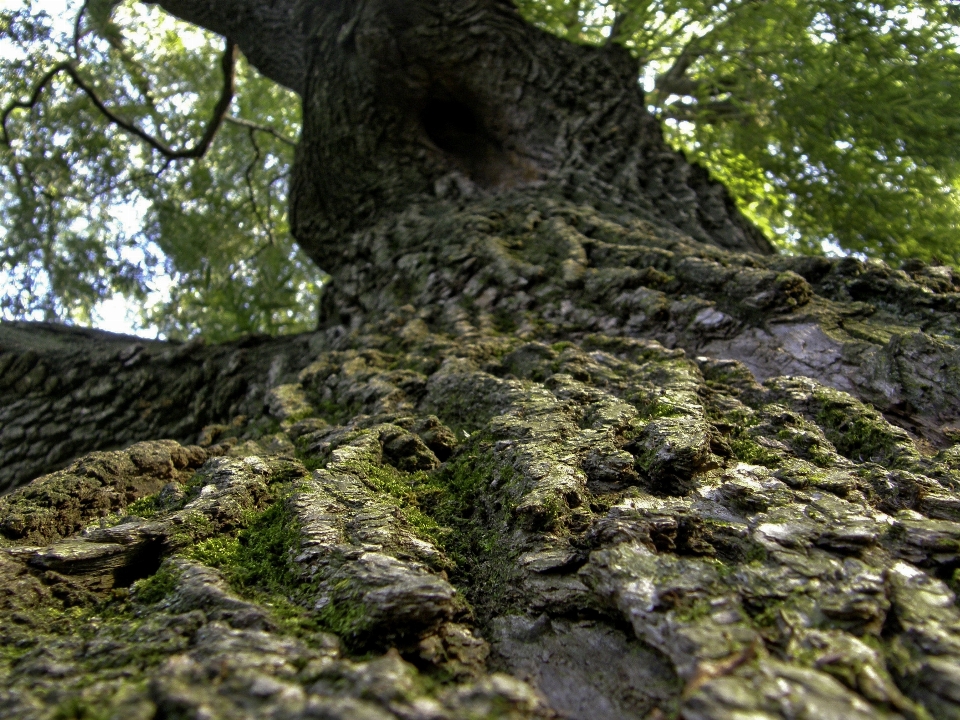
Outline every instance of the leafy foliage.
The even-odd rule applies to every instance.
[[[742,209],[785,248],[814,253],[831,246],[891,260],[917,256],[960,263],[960,51],[960,3],[928,0],[853,2],[846,0],[728,0],[719,3],[694,0],[623,0],[619,2],[571,2],[567,0],[523,0],[518,4],[530,19],[572,40],[591,43],[620,42],[640,61],[651,107],[663,118],[668,140],[705,166],[731,189]]]
[[[133,0],[44,1],[8,0],[0,6],[0,107],[35,99],[8,115],[0,145],[0,312],[4,318],[43,318],[92,323],[103,300],[119,294],[140,304],[140,322],[174,338],[200,332],[215,340],[253,332],[296,332],[312,325],[322,274],[296,249],[286,221],[286,185],[299,123],[299,100],[240,61],[227,119],[203,159],[168,159],[106,119],[66,73],[56,73],[37,94],[46,73],[67,61],[112,111],[171,148],[190,148],[204,134],[222,90],[221,40]],[[636,56],[650,106],[663,119],[667,138],[729,186],[741,208],[786,249],[804,252],[843,250],[894,260],[916,256],[960,263],[960,2],[932,0],[853,2],[846,0],[615,0],[516,0],[524,15],[549,31],[580,43],[620,43]]]
[[[0,143],[0,279],[5,280],[2,315],[92,322],[99,302],[117,293],[142,304],[141,323],[154,325],[168,337],[184,337],[201,329],[212,340],[245,333],[298,331],[311,327],[321,275],[294,245],[286,221],[286,182],[299,123],[299,99],[260,76],[241,60],[237,69],[235,99],[212,147],[202,160],[170,160],[109,122],[64,73],[53,78],[30,109],[14,110],[6,120],[7,143]],[[71,21],[79,8],[66,6],[62,16],[51,16],[30,0],[0,15],[3,49],[0,66],[7,82],[0,94],[2,106],[30,97],[45,72],[69,59],[111,111],[173,148],[191,147],[203,134],[222,89],[220,40],[139,3],[89,2],[77,39]]]

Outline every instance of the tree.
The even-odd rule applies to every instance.
[[[238,59],[233,105],[202,160],[170,157],[108,122],[67,73],[46,74],[67,62],[99,100],[173,151],[192,147],[203,135],[222,89],[221,40],[137,3],[93,2],[77,16],[45,14],[31,3],[5,17],[8,39],[2,63],[10,81],[2,106],[20,101],[34,110],[7,113],[5,216],[6,318],[43,317],[89,322],[101,302],[116,292],[149,306],[140,320],[168,337],[185,338],[202,331],[209,338],[227,339],[249,332],[297,332],[315,320],[313,301],[323,275],[296,249],[286,223],[286,181],[299,124],[297,101]],[[583,44],[619,43],[641,66],[650,109],[664,121],[668,139],[727,185],[740,209],[778,245],[795,252],[854,251],[896,262],[913,256],[956,263],[956,203],[957,91],[956,13],[951,4],[912,1],[856,5],[818,0],[789,3],[667,1],[612,4],[534,0],[518,4],[525,16],[551,32]]]
[[[164,0],[166,10],[229,37],[256,67],[301,95],[304,122],[292,172],[290,225],[302,250],[329,271],[316,332],[214,345],[147,341],[52,325],[7,322],[0,327],[2,482],[13,491],[0,498],[0,606],[5,709],[13,717],[671,717],[958,717],[960,616],[953,588],[958,560],[958,278],[948,266],[778,255],[719,184],[667,146],[636,85],[635,61],[619,47],[574,45],[533,26],[502,0],[298,2]]]

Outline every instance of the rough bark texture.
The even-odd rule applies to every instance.
[[[86,451],[116,449],[142,439],[166,437],[192,443],[200,439],[203,428],[225,420],[262,415],[262,394],[273,385],[292,381],[315,353],[317,340],[307,336],[284,338],[251,337],[236,343],[208,347],[201,341],[174,345],[90,330],[48,324],[6,323],[0,326],[0,488],[1,494],[42,474],[58,469]]]
[[[304,108],[304,126],[293,183],[292,224],[299,243],[320,265],[334,273],[343,236],[417,203],[446,198],[452,207],[472,197],[499,193],[511,188],[536,188],[538,196],[553,195],[573,202],[590,202],[677,227],[695,238],[733,249],[771,251],[765,239],[741,217],[723,189],[665,145],[657,122],[646,112],[634,62],[621,48],[576,47],[525,24],[508,2],[447,0],[439,2],[379,2],[343,3],[319,16],[310,36]]]
[[[324,80],[309,74],[297,214],[302,241],[333,275],[317,333],[222,346],[178,345],[24,324],[0,326],[3,483],[18,487],[0,498],[0,718],[221,718],[960,718],[960,612],[954,591],[960,560],[960,326],[960,278],[948,267],[776,256],[746,242],[752,236],[716,186],[689,184],[696,174],[673,153],[604,165],[605,150],[570,129],[544,179],[489,183],[455,151],[413,139],[433,91],[407,120],[361,102],[379,71],[358,69],[368,33],[381,26],[401,51],[403,75],[428,62],[404,43],[409,32],[429,38],[458,88],[475,81],[496,90],[527,55],[582,60],[601,90],[617,76],[607,54],[566,47],[514,22],[506,5],[456,3],[391,20],[377,2],[358,10],[331,3],[313,33],[311,56],[338,69]],[[607,114],[634,135],[623,151],[662,145],[627,90],[617,91]],[[551,81],[529,81],[546,138],[560,138],[547,95],[564,87],[563,70]],[[538,156],[520,123],[523,94],[504,111],[518,166]],[[462,38],[447,46],[445,26],[477,28],[477,61],[449,59],[467,48]],[[512,33],[527,40],[502,47],[510,60],[481,77],[485,54]],[[487,117],[477,94],[439,96]],[[350,197],[379,197],[375,210],[344,213]],[[687,194],[671,194],[650,177],[683,178]],[[468,148],[505,148],[490,133]]]

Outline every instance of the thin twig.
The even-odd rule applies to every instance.
[[[85,0],[80,9],[75,19],[74,26],[73,48],[75,57],[79,62],[80,58],[80,41],[82,38],[82,24],[84,16],[88,9],[89,0]]]
[[[4,143],[9,146],[11,142],[7,125],[10,114],[17,109],[31,109],[36,106],[44,89],[60,73],[66,73],[88,97],[93,104],[110,122],[143,141],[168,159],[196,159],[204,156],[212,143],[228,111],[235,92],[235,71],[237,47],[233,41],[227,40],[224,54],[221,62],[224,79],[223,89],[212,116],[201,139],[194,146],[181,150],[175,150],[138,127],[132,122],[120,117],[107,107],[94,90],[80,75],[73,63],[69,61],[62,62],[56,65],[44,75],[34,89],[29,100],[14,101],[5,109],[0,119]]]
[[[254,214],[259,224],[266,234],[270,245],[275,245],[275,239],[271,228],[261,213],[256,199],[256,195],[253,182],[253,172],[256,165],[260,160],[262,156],[260,148],[256,141],[256,129],[252,128],[248,128],[249,138],[254,151],[254,156],[245,171],[244,175],[250,201]],[[269,196],[268,198],[268,209],[269,207]]]
[[[272,127],[259,124],[245,119],[228,115],[223,118],[225,122],[249,129],[262,132],[270,135],[282,142],[292,147],[296,147],[297,143],[284,135]]]

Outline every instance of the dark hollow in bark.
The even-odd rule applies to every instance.
[[[362,229],[412,203],[494,196],[501,191],[533,190],[578,202],[598,204],[677,227],[695,238],[731,249],[771,252],[770,244],[738,212],[724,189],[665,145],[657,122],[647,112],[637,80],[637,66],[620,47],[577,47],[524,23],[510,3],[495,0],[424,2],[407,1],[332,4],[309,33],[304,90],[304,127],[292,188],[292,224],[299,243],[325,269],[336,274],[336,252],[345,234]]]

